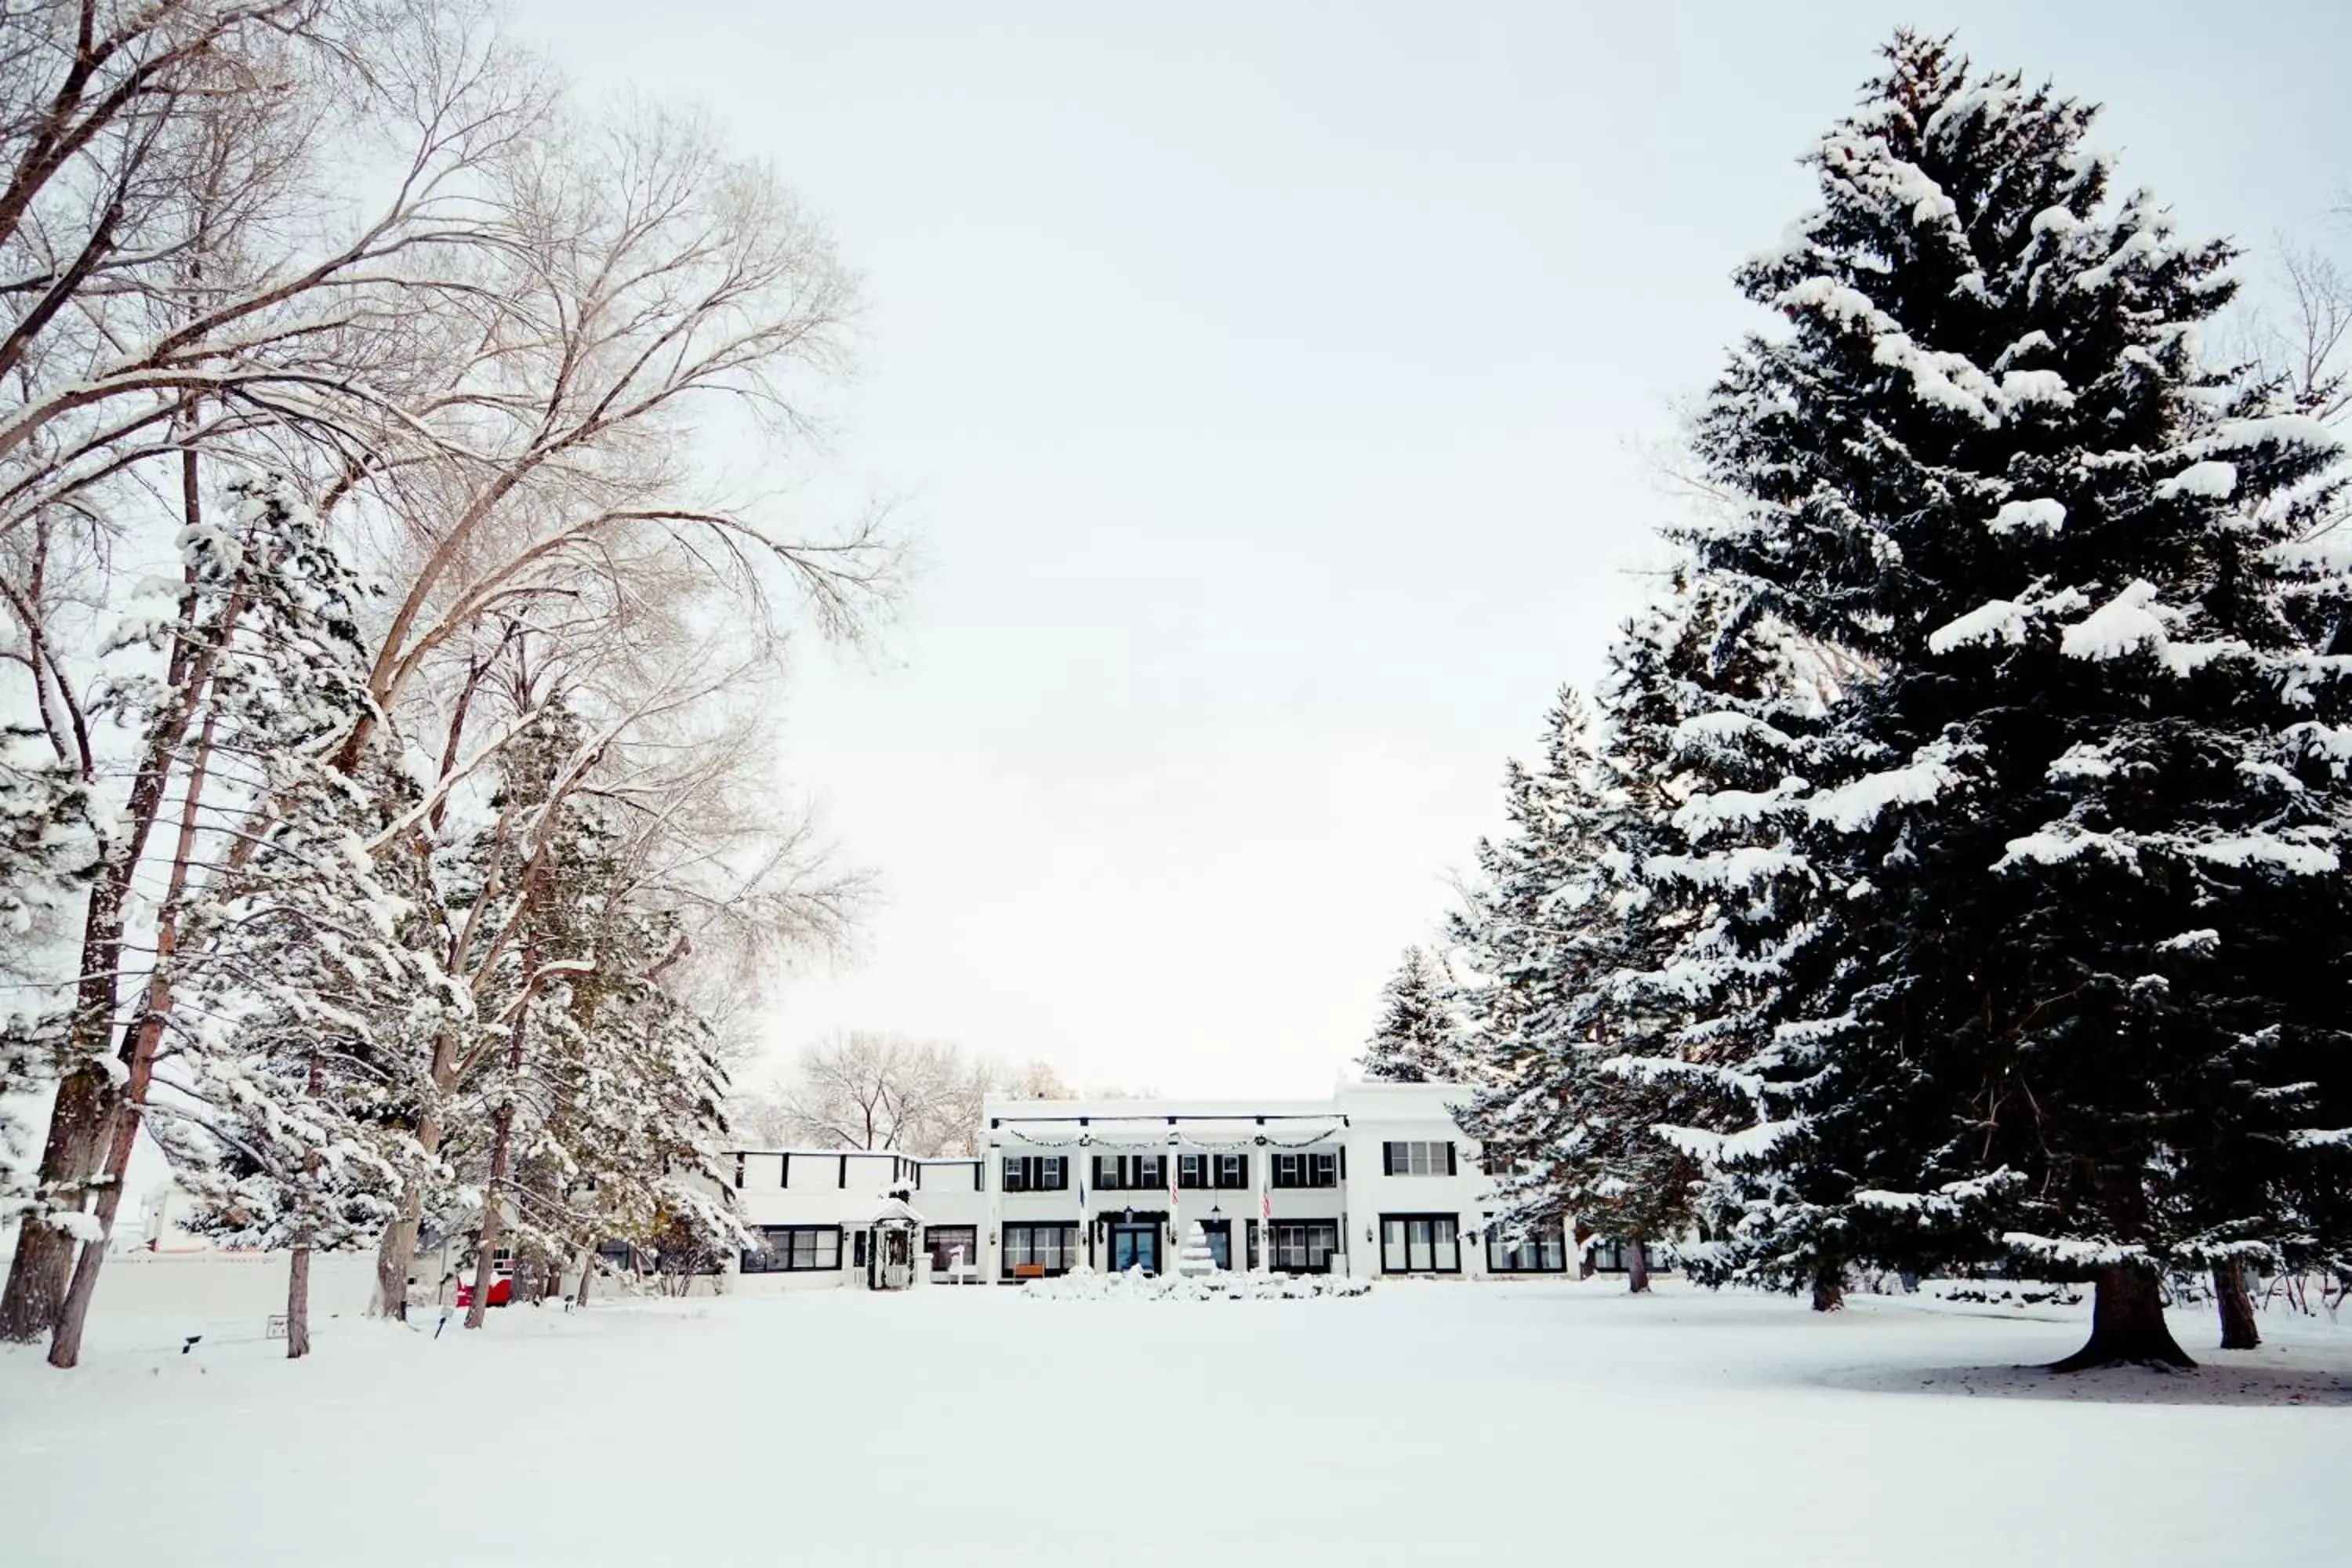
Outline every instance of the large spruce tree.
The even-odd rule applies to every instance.
[[[1584,1086],[1599,1058],[1591,1054],[1594,1011],[1616,963],[1617,916],[1611,895],[1625,880],[1626,862],[1611,850],[1594,717],[1580,695],[1564,689],[1545,716],[1543,757],[1531,767],[1513,759],[1506,772],[1507,829],[1477,846],[1477,872],[1448,921],[1448,933],[1468,978],[1459,990],[1477,1091],[1461,1112],[1465,1129],[1482,1141],[1496,1184],[1496,1222],[1507,1237],[1582,1217],[1573,1203],[1581,1179],[1563,1161],[1583,1144]]]
[[[1448,977],[1420,946],[1406,948],[1398,969],[1382,990],[1381,1019],[1367,1042],[1361,1062],[1362,1076],[1369,1080],[1400,1082],[1450,1081],[1458,1079],[1463,1068],[1454,1023],[1450,1011]]]
[[[1812,1235],[1892,1262],[2005,1258],[2097,1284],[2091,1341],[2061,1368],[2149,1359],[2186,1363],[2158,1310],[2162,1273],[2316,1247],[2343,1143],[2351,909],[2340,858],[2352,689],[2337,593],[2291,581],[2289,548],[2326,510],[2336,447],[2323,428],[2201,355],[2199,331],[2231,297],[2227,245],[2187,242],[2152,195],[2109,196],[2109,163],[2085,142],[2095,109],[2009,73],[1978,74],[1944,42],[1899,34],[1860,105],[1810,153],[1823,204],[1738,273],[1741,289],[1786,324],[1741,346],[1696,422],[1696,447],[1712,478],[1743,503],[1688,537],[1702,569],[1857,673],[1831,710],[1790,842],[1843,928],[1776,977],[1776,1028],[1753,1061],[1798,1136],[1777,1141],[1765,1175]],[[1748,1213],[1760,1250],[1775,1228],[1769,1205]]]

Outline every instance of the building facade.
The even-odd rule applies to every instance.
[[[765,1245],[733,1260],[728,1289],[752,1291],[878,1284],[886,1263],[874,1216],[897,1195],[920,1226],[917,1282],[1014,1282],[1086,1268],[1165,1270],[1195,1221],[1222,1267],[1372,1278],[1474,1279],[1569,1272],[1572,1250],[1559,1229],[1513,1243],[1491,1233],[1488,1184],[1475,1142],[1464,1136],[1448,1108],[1466,1094],[1459,1085],[1344,1084],[1328,1100],[1307,1101],[988,1100],[976,1159],[914,1159],[889,1153],[744,1149],[730,1155],[740,1215]]]

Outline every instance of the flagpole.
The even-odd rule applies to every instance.
[[[1259,1271],[1270,1277],[1272,1270],[1273,1238],[1271,1233],[1270,1182],[1271,1150],[1262,1134],[1257,1141],[1257,1174],[1260,1219],[1259,1251]]]
[[[1169,1202],[1169,1255],[1160,1260],[1160,1272],[1163,1279],[1173,1275],[1173,1254],[1182,1244],[1180,1229],[1179,1197],[1179,1133],[1171,1127],[1168,1136],[1167,1173],[1167,1188]]]

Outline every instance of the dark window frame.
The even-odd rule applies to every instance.
[[[1295,1275],[1332,1274],[1334,1260],[1341,1256],[1339,1221],[1334,1218],[1276,1219],[1270,1224],[1269,1256],[1272,1271]],[[1284,1261],[1286,1232],[1304,1233],[1298,1239],[1297,1250],[1310,1259],[1294,1266]],[[1312,1261],[1314,1233],[1319,1232],[1328,1237],[1320,1266]]]
[[[1068,1190],[1068,1158],[1059,1155],[1008,1155],[1003,1157],[1002,1168],[1003,1191],[1009,1193],[1055,1192]]]
[[[1465,1271],[1462,1217],[1458,1213],[1441,1211],[1412,1211],[1408,1212],[1382,1212],[1379,1216],[1375,1233],[1378,1238],[1380,1272],[1384,1275],[1442,1276],[1459,1275]],[[1431,1245],[1432,1264],[1427,1268],[1412,1266],[1410,1229],[1406,1234],[1406,1261],[1404,1267],[1392,1268],[1389,1265],[1388,1227],[1391,1221],[1409,1226],[1415,1221],[1444,1225],[1454,1232],[1454,1264],[1450,1268],[1437,1264],[1434,1234]]]
[[[1382,1146],[1383,1175],[1409,1177],[1453,1176],[1458,1174],[1458,1156],[1454,1143],[1447,1139],[1384,1140]],[[1425,1158],[1432,1169],[1416,1172],[1412,1169],[1412,1151],[1417,1148],[1433,1151]],[[1444,1148],[1444,1170],[1435,1170],[1436,1156],[1433,1150]]]
[[[1310,1151],[1278,1151],[1271,1155],[1270,1185],[1277,1190],[1317,1190],[1336,1188],[1341,1175],[1339,1156],[1335,1152]]]
[[[1519,1242],[1505,1247],[1502,1236],[1504,1226],[1497,1221],[1486,1226],[1486,1272],[1498,1275],[1568,1273],[1569,1248],[1564,1223],[1557,1218],[1540,1223],[1525,1233]],[[1558,1263],[1548,1263],[1543,1260],[1546,1247],[1555,1248]],[[1521,1254],[1533,1258],[1532,1264],[1515,1261]]]
[[[1594,1272],[1614,1274],[1630,1272],[1624,1255],[1629,1243],[1603,1237],[1595,1239],[1591,1247]],[[1650,1274],[1673,1273],[1679,1271],[1670,1254],[1662,1259],[1658,1243],[1648,1243],[1647,1270]]]
[[[932,1273],[942,1273],[948,1266],[947,1255],[959,1241],[965,1242],[965,1263],[976,1275],[982,1262],[979,1256],[981,1227],[977,1225],[925,1226],[923,1236],[924,1251]]]
[[[1028,1252],[1034,1258],[1035,1232],[1051,1230],[1064,1233],[1061,1249],[1061,1265],[1045,1269],[1045,1277],[1055,1277],[1067,1273],[1077,1260],[1082,1248],[1079,1226],[1074,1220],[1006,1221],[1001,1227],[1001,1244],[999,1249],[999,1276],[1002,1282],[1018,1282],[1014,1271],[1013,1237],[1018,1231],[1028,1239]]]
[[[743,1249],[739,1259],[739,1272],[748,1274],[814,1272],[838,1272],[843,1266],[841,1239],[845,1228],[839,1225],[814,1225],[795,1224],[754,1226],[767,1245],[765,1249]],[[793,1245],[803,1235],[814,1238],[829,1234],[833,1240],[834,1261],[830,1264],[814,1260],[822,1257],[824,1247],[813,1245],[808,1250],[813,1260],[804,1264],[796,1260],[797,1247]]]

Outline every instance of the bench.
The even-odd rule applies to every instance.
[[[1045,1278],[1046,1271],[1045,1266],[1039,1264],[1031,1263],[1016,1265],[1012,1272],[1015,1280]]]

